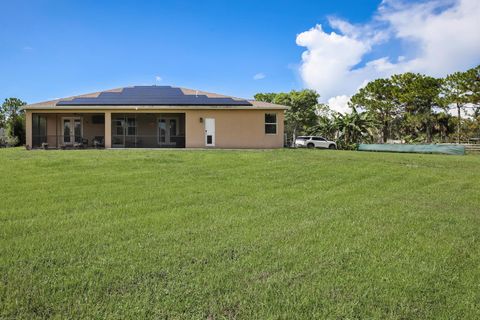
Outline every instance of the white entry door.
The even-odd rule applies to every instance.
[[[82,123],[81,118],[73,117],[64,117],[66,118],[62,118],[63,134],[63,143],[67,144],[80,143],[82,142]]]
[[[213,118],[206,118],[204,123],[205,125],[205,146],[215,146],[215,119]]]

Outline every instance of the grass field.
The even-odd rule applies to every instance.
[[[301,150],[254,151],[163,151],[155,150],[29,151],[18,149],[2,149],[0,156],[0,319],[69,318],[267,319],[356,318],[403,319],[480,319],[480,156],[448,156]]]

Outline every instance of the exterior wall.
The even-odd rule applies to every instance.
[[[48,110],[26,110],[26,144],[32,147],[32,113],[47,115],[47,135],[62,135],[62,125],[61,120],[62,116],[76,116],[80,114],[84,119],[83,126],[84,133],[90,144],[94,136],[104,136],[106,149],[111,147],[111,123],[112,113],[185,113],[185,143],[187,148],[205,148],[205,118],[215,118],[215,148],[282,148],[284,143],[284,110],[278,109],[237,110],[213,109],[183,109],[131,110],[89,110],[73,109],[68,111]],[[277,117],[277,134],[265,134],[265,113],[275,113]],[[105,115],[105,125],[86,123],[84,117],[91,117],[93,113]],[[53,140],[51,146],[56,145]]]
[[[106,111],[105,114],[105,148],[111,148],[112,143],[110,142],[112,141],[111,136],[111,113],[110,111]]]
[[[204,118],[215,118],[215,148],[282,148],[284,143],[284,110],[190,110],[186,112],[186,148],[205,148],[205,137]],[[277,113],[277,134],[265,134],[265,113]],[[200,118],[203,118],[203,122],[200,122]]]
[[[25,123],[26,137],[26,146],[27,148],[31,148],[32,146],[32,112],[27,110],[25,114],[25,118],[26,124]]]
[[[61,115],[57,115],[51,114],[53,115],[46,115],[47,135],[47,143],[52,147],[60,144],[60,139],[56,136],[62,134],[61,126],[60,121],[61,123]]]
[[[179,132],[180,136],[184,136],[185,132],[184,113],[136,113],[137,129],[137,135],[142,136],[152,136],[156,138],[158,134],[158,124],[157,122],[161,115],[166,116],[170,115],[170,116],[178,118]]]

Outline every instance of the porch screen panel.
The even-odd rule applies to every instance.
[[[112,147],[121,148],[168,148],[177,147],[181,148],[185,146],[185,113],[138,113],[134,114],[122,113],[112,113]]]
[[[81,120],[79,119],[75,119],[74,122],[74,130],[75,142],[77,143],[81,143],[82,141]]]
[[[63,141],[64,143],[68,143],[72,142],[71,139],[71,123],[69,119],[64,119],[63,122],[63,137],[64,137]]]
[[[131,148],[137,147],[136,146],[136,119],[135,115],[126,115],[124,125],[125,123],[125,146]]]
[[[166,135],[166,123],[165,119],[159,119],[158,125],[159,127],[159,142],[161,143],[165,143]]]
[[[32,117],[32,147],[37,147],[41,146],[42,143],[47,142],[47,130],[46,126],[47,122],[46,116],[37,114],[33,114]]]
[[[137,123],[136,114],[112,114],[112,147],[128,148],[132,148],[137,147]]]
[[[124,115],[116,114],[112,114],[112,126],[111,124],[112,132],[111,134],[112,138],[112,147],[124,147]]]

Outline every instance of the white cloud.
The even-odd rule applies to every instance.
[[[327,101],[334,97],[331,101],[339,111],[345,109],[341,102],[347,103],[345,98],[353,94],[370,80],[408,71],[419,72],[435,76],[443,76],[451,72],[467,69],[480,63],[480,0],[431,0],[413,3],[402,0],[384,0],[370,22],[362,25],[354,25],[344,20],[334,17],[329,17],[329,25],[338,32],[326,33],[320,24],[298,35],[296,41],[298,45],[307,49],[302,55],[300,74],[306,86],[316,90],[322,95],[322,100]],[[365,60],[365,56],[370,53],[375,53],[379,46],[386,41],[398,41],[402,50],[397,56],[387,56],[371,60]]]
[[[163,80],[162,77],[161,77],[157,75],[156,77],[155,75],[155,79],[158,83],[159,82]]]
[[[254,75],[253,78],[255,80],[260,80],[266,78],[266,74],[262,73],[258,73]]]
[[[23,49],[25,51],[31,51],[34,49],[30,46],[24,46]]]
[[[340,96],[336,96],[329,99],[328,99],[327,103],[330,107],[332,109],[338,112],[343,113],[348,113],[351,111],[348,105],[349,100],[350,102],[350,97],[346,95],[342,95]]]
[[[308,87],[315,89],[325,98],[352,92],[358,85],[352,82],[347,83],[343,82],[349,77],[349,72],[356,64],[360,63],[362,58],[371,48],[368,44],[354,38],[333,32],[329,34],[325,33],[320,24],[308,31],[302,33],[297,36],[297,44],[309,48],[302,55],[302,64],[300,68],[300,72],[303,80]]]

